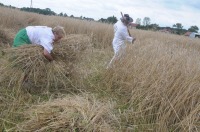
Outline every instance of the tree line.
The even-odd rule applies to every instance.
[[[147,30],[151,30],[155,31],[159,30],[166,29],[173,33],[181,35],[186,33],[187,31],[191,32],[195,32],[197,33],[199,29],[196,25],[191,26],[188,30],[184,29],[182,24],[180,23],[176,23],[171,26],[173,27],[161,27],[157,24],[155,23],[151,23],[151,19],[148,17],[144,17],[143,20],[141,18],[137,18],[135,22],[137,24],[136,28],[138,29]],[[58,14],[53,11],[49,8],[42,9],[38,8],[34,8],[25,7],[21,8],[18,8],[19,9],[22,11],[32,12],[45,15],[52,15],[65,17],[69,17],[77,19],[93,21],[95,20],[92,18],[85,17],[81,16],[80,17],[76,17],[73,15],[68,16],[67,14],[62,12]],[[117,22],[118,20],[114,15],[106,18],[102,18],[96,21],[98,21],[99,22],[113,24]],[[0,3],[0,6],[3,6],[11,8],[16,8],[16,7],[11,6],[7,6],[2,3]]]
[[[181,35],[184,34],[189,31],[189,32],[193,32],[198,33],[199,28],[195,25],[189,27],[187,30],[182,27],[184,26],[180,23],[176,23],[171,26],[173,27],[161,27],[157,24],[155,23],[151,24],[151,19],[148,17],[144,17],[143,21],[142,22],[141,18],[137,18],[136,20],[136,24],[137,24],[139,25],[135,28],[146,30],[156,30],[167,29],[167,30],[172,32],[173,33]]]

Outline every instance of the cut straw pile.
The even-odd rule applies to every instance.
[[[113,103],[109,102],[104,103],[97,100],[93,97],[89,97],[88,95],[84,95],[80,96],[76,95],[78,96],[68,96],[62,99],[58,99],[40,104],[32,107],[28,109],[25,113],[27,120],[17,125],[17,130],[20,131],[75,131],[107,131],[109,132],[116,131],[115,127],[119,125],[117,120],[119,119],[112,113],[114,105]]]
[[[24,78],[24,76],[28,76],[28,81],[31,82],[28,86],[31,87],[48,88],[52,87],[55,88],[64,87],[68,87],[70,82],[68,77],[72,74],[73,68],[73,62],[77,57],[90,43],[90,38],[85,35],[75,35],[67,37],[59,44],[55,44],[54,49],[52,55],[55,61],[49,62],[43,55],[43,48],[39,46],[35,45],[24,45],[20,47],[14,48],[8,48],[4,49],[1,53],[1,60],[2,64],[0,67],[0,75],[1,73],[0,81],[0,85],[4,87],[17,86],[21,87],[22,82]]]
[[[13,39],[15,35],[14,31],[13,31],[10,29],[5,29],[4,27],[0,26],[0,47],[7,47],[11,45],[13,41]]]
[[[67,61],[69,60],[73,60],[74,56],[78,56],[78,52],[79,53],[84,50],[90,46],[91,46],[91,38],[89,36],[80,34],[76,35],[77,34],[73,34],[71,35],[67,35],[67,37],[66,38],[62,40],[62,43],[53,45],[55,46],[53,52],[57,57],[56,59],[62,59]],[[62,58],[63,57],[65,58]]]

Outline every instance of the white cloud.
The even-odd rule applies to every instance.
[[[171,26],[176,23],[181,23],[187,30],[190,26],[197,25],[200,29],[200,5],[198,0],[181,0],[183,1],[177,0],[121,0],[109,0],[103,1],[89,0],[54,0],[56,1],[50,0],[33,0],[33,7],[38,8],[49,8],[57,13],[63,12],[68,14],[66,15],[82,16],[94,18],[96,20],[102,18],[106,18],[110,16],[115,16],[119,19],[121,16],[120,12],[127,13],[131,15],[135,21],[138,18],[144,19],[142,18],[147,17],[151,18],[151,23],[156,23],[162,26]],[[31,0],[17,0],[19,1],[11,0],[1,0],[1,3],[18,7],[30,7]]]

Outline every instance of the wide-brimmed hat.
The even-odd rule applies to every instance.
[[[133,22],[133,19],[128,15],[130,14],[124,14],[124,16],[120,18],[122,21],[126,21],[130,23],[131,22]]]

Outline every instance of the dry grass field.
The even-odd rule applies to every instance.
[[[106,67],[113,55],[112,45],[113,31],[112,25],[95,22],[55,16],[47,16],[19,11],[19,10],[0,7],[0,113],[0,131],[36,131],[40,132],[47,131],[101,131],[106,132],[125,131],[144,132],[148,131],[157,132],[196,132],[200,131],[200,39],[191,39],[187,37],[157,32],[132,29],[130,31],[137,39],[133,45],[127,44],[126,56],[115,64],[114,68],[108,70]],[[24,46],[17,48],[11,48],[13,39],[18,30],[30,25],[42,25],[53,26],[60,25],[64,27],[67,35],[54,49],[53,54],[55,61],[52,63],[47,62],[41,53],[41,48],[34,46]],[[28,82],[22,84],[22,79],[25,74],[29,74]]]

